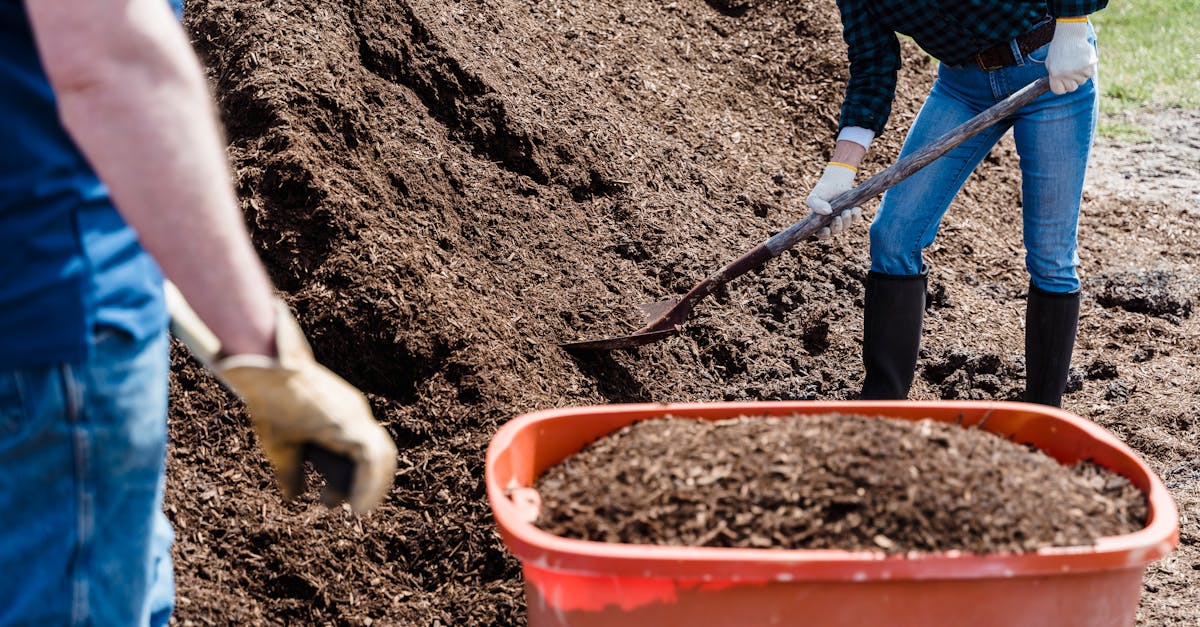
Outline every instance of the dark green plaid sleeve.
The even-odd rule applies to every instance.
[[[1108,0],[1052,0],[1047,3],[1052,17],[1072,17],[1089,15],[1105,8],[1108,4]]]
[[[847,45],[850,64],[850,76],[841,110],[840,127],[856,126],[870,129],[878,136],[883,131],[889,116],[894,98],[898,72],[901,62],[899,42],[895,32],[878,24],[870,14],[866,0],[837,0],[843,23],[843,36]]]

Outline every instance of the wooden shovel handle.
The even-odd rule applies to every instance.
[[[955,128],[926,146],[901,159],[891,166],[873,176],[862,184],[837,197],[832,203],[832,213],[824,216],[813,214],[793,224],[763,243],[774,257],[829,225],[833,218],[846,209],[857,206],[875,197],[985,129],[1005,118],[1049,90],[1049,77],[1042,77]]]
[[[1018,91],[950,131],[926,146],[903,158],[858,186],[834,199],[832,203],[832,212],[828,215],[810,214],[721,268],[715,273],[698,283],[670,309],[650,322],[635,335],[641,335],[675,329],[684,322],[693,306],[722,285],[763,264],[829,225],[833,218],[846,209],[872,199],[973,136],[1003,119],[1049,90],[1049,78],[1043,77]]]

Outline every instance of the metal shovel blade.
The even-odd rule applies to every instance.
[[[648,324],[661,318],[673,309],[680,303],[680,299],[668,299],[657,302],[641,304],[637,306],[643,315],[643,320]]]
[[[559,344],[563,348],[569,350],[610,350],[631,348],[655,342],[678,333],[678,328],[668,329],[668,330],[644,332],[637,332],[631,335],[592,340],[588,340]]]
[[[607,350],[631,348],[655,342],[678,333],[681,327],[673,320],[678,317],[669,315],[680,305],[680,299],[669,299],[661,301],[637,305],[647,323],[645,327],[629,335],[559,344],[562,348],[570,350]]]

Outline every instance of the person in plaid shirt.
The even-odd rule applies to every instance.
[[[927,269],[922,252],[933,242],[945,211],[967,177],[1008,129],[1013,130],[1022,173],[1023,234],[1030,282],[1026,316],[1026,401],[1060,406],[1075,340],[1080,302],[1076,233],[1085,172],[1097,122],[1098,102],[1096,41],[1087,16],[1105,7],[1108,0],[936,2],[932,0],[838,0],[851,68],[834,153],[806,201],[813,213],[829,215],[832,200],[852,187],[859,163],[888,120],[901,58],[897,33],[906,34],[941,63],[937,78],[903,145],[902,158],[1042,76],[1049,76],[1051,89],[1009,118],[985,130],[886,192],[870,229],[870,269],[866,281],[863,360],[866,372],[862,399],[906,399],[914,375],[925,306]],[[838,234],[861,216],[861,209],[853,208],[838,215],[820,237]]]

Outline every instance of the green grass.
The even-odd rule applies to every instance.
[[[1114,112],[1149,107],[1200,107],[1200,4],[1195,0],[1124,0],[1110,3],[1108,7],[1092,17],[1100,45],[1100,82],[1103,111]]]
[[[1139,143],[1148,143],[1153,139],[1150,133],[1144,128],[1135,124],[1121,121],[1111,121],[1103,117],[1099,122],[1097,131],[1101,136],[1126,142]]]

